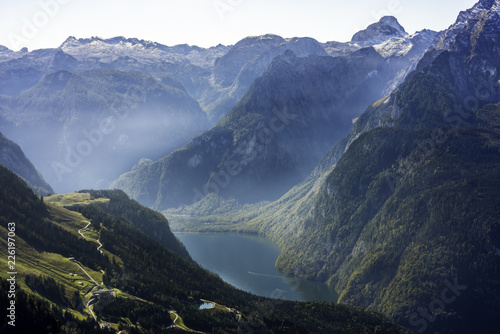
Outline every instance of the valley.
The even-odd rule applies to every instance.
[[[315,328],[314,321],[323,321],[325,334],[334,328],[341,331],[347,323],[369,334],[373,325],[385,327],[390,332],[399,333],[400,328],[378,314],[331,304],[288,302],[254,296],[235,289],[217,277],[170,249],[179,249],[180,242],[171,235],[163,245],[135,227],[160,217],[153,211],[140,206],[121,192],[100,192],[98,196],[83,192],[46,198],[46,204],[27,187],[23,181],[1,166],[0,179],[3,185],[1,196],[3,204],[0,210],[0,219],[17,222],[16,239],[18,250],[17,257],[18,313],[31,315],[17,326],[20,331],[30,331],[44,324],[62,331],[69,331],[73,328],[105,333],[111,329],[139,332],[175,332],[176,328],[193,332],[209,332],[220,329],[230,333],[246,328],[265,333],[278,331],[279,327],[297,328],[303,332],[312,332],[307,328]],[[124,216],[110,214],[119,207],[143,208],[143,213],[121,211]],[[336,312],[340,312],[339,323],[325,321]],[[198,309],[207,299],[215,306],[210,309]],[[348,317],[366,317],[366,324],[357,321],[351,322]],[[322,315],[311,315],[310,307],[327,312]],[[261,314],[262,322],[251,320],[251,314]],[[50,317],[40,318],[43,309],[50,310]],[[2,261],[7,258],[6,247],[1,248]],[[273,307],[269,313],[258,310],[263,307]],[[5,304],[7,295],[1,294],[1,304]],[[72,203],[65,206],[47,203]],[[102,250],[98,244],[97,239],[103,244]],[[34,301],[37,306],[30,309]]]

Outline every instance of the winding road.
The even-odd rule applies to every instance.
[[[103,246],[101,243],[99,239],[91,239],[85,236],[82,232],[83,231],[89,230],[89,226],[91,225],[91,222],[86,220],[87,224],[84,228],[78,230],[78,233],[84,238],[88,240],[95,241],[99,244],[99,247],[97,247],[97,251],[98,249],[102,254],[102,250],[99,249]],[[80,268],[89,278],[96,286],[101,287],[103,286],[103,283],[100,284],[91,277],[81,265],[74,260],[73,261],[74,263],[80,267]]]
[[[88,224],[83,228],[79,229],[78,232],[84,239],[97,242],[99,246],[97,248],[101,253],[104,252],[100,249],[103,246],[99,239],[92,239],[85,236],[82,232],[88,230],[91,223],[90,221],[84,221]],[[72,259],[71,261],[75,263],[86,275],[98,288],[104,286],[103,282],[99,284],[97,281],[92,278],[89,274],[76,260]],[[97,318],[91,307],[93,303],[95,300],[94,298],[90,298],[86,305],[86,307],[90,312],[93,318],[97,321]]]
[[[78,230],[78,233],[84,238],[88,240],[95,241],[99,244],[99,247],[96,249],[100,251],[101,254],[103,252],[100,248],[104,247],[103,246],[99,239],[92,239],[85,236],[82,232],[83,231],[89,230],[89,226],[91,225],[91,222],[86,220],[87,224],[84,228]]]
[[[92,311],[90,303],[94,300],[90,299],[87,304],[86,307],[89,310],[95,321],[97,321],[97,318],[93,311]]]

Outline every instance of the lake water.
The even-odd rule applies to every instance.
[[[205,303],[207,302],[204,303],[201,305],[199,307],[200,310],[210,309],[214,308],[214,304],[212,303]]]
[[[259,296],[298,301],[317,301],[336,302],[339,294],[325,284],[292,277],[288,277],[279,273],[275,267],[275,263],[281,251],[276,244],[269,240],[258,236],[227,233],[174,233],[183,243],[194,260],[205,268],[217,274],[224,280],[237,288]]]

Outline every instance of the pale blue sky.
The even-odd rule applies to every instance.
[[[313,37],[321,42],[332,41],[349,41],[354,33],[379,19],[382,15],[393,14],[410,34],[425,28],[441,30],[454,23],[460,11],[472,7],[477,0],[353,0],[347,1],[331,0],[148,0],[0,0],[0,44],[16,50],[26,45],[30,50],[42,48],[57,47],[70,35],[80,38],[96,36],[107,38],[118,36],[134,37],[171,45],[186,43],[206,47],[222,44],[233,44],[246,36],[272,33],[287,37]]]

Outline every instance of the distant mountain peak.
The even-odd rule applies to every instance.
[[[369,26],[364,30],[360,31],[353,36],[352,42],[362,46],[369,46],[376,45],[382,43],[387,40],[394,37],[404,37],[408,35],[403,27],[401,26],[396,18],[392,16],[385,16],[380,19],[380,21]]]
[[[253,45],[257,43],[270,44],[272,44],[276,46],[286,41],[285,40],[285,39],[280,36],[272,34],[264,34],[266,35],[256,36],[250,36],[243,39],[238,42],[234,45],[234,49],[236,49]]]
[[[125,43],[129,42],[132,44],[147,44],[148,42],[136,39],[128,39],[122,36],[119,36],[108,39],[104,39],[96,36],[92,36],[91,38],[82,38],[78,39],[73,36],[70,36],[64,41],[60,47],[61,49],[69,47],[75,47],[79,46],[86,45],[96,42],[100,43],[113,45],[114,44]]]

